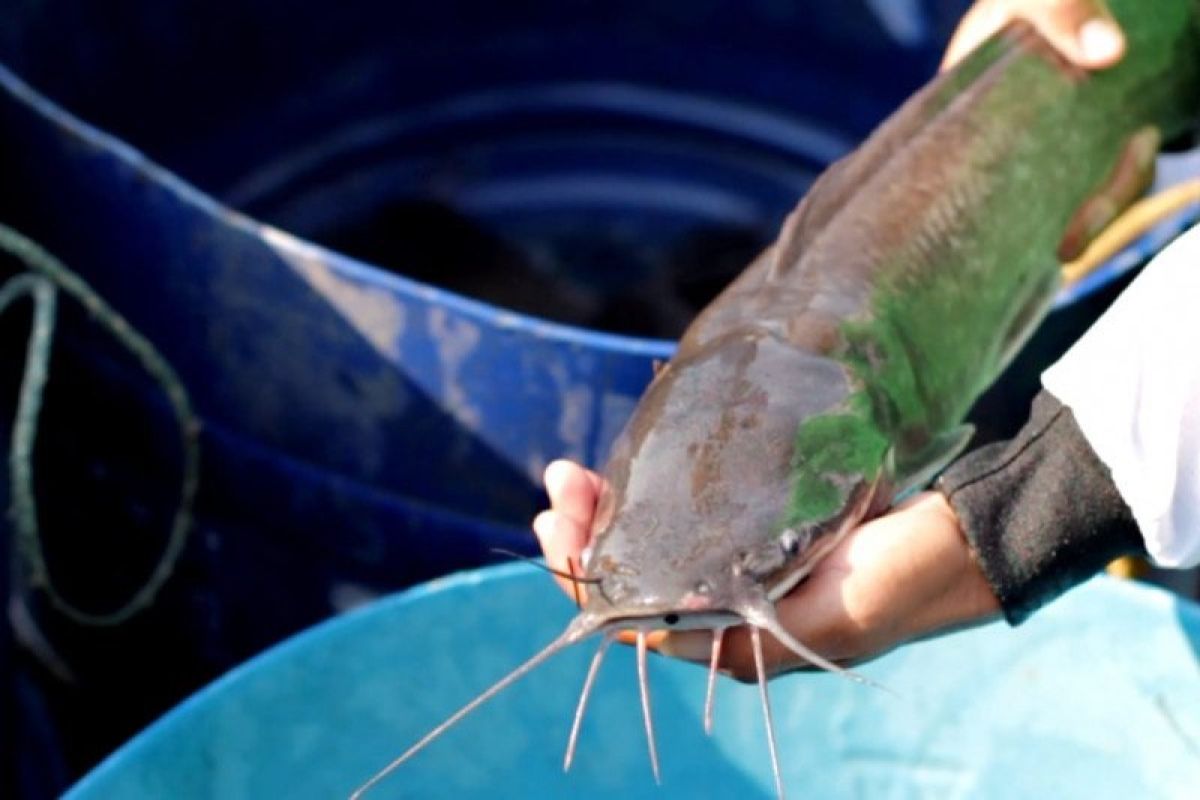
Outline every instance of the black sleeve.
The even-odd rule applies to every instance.
[[[1014,439],[974,450],[950,466],[939,480],[936,488],[946,495],[1011,625],[1019,624],[1040,606],[1097,573],[1113,558],[1127,554],[1145,554],[1144,544],[1130,510],[1117,491],[1107,467],[1097,457],[1079,429],[1072,412],[1044,390],[1034,400],[1030,420]]]

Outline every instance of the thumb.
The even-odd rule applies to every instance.
[[[980,0],[964,16],[949,44],[941,66],[943,70],[950,68],[1010,21],[1017,18],[1025,20],[1058,52],[1071,63],[1086,69],[1102,69],[1113,65],[1124,55],[1125,37],[1102,0]]]
[[[1113,65],[1122,57],[1125,47],[1125,40],[1122,32],[1103,3],[1098,0],[1061,0],[1056,3],[1043,4],[1046,10],[1040,13],[1026,12],[1027,18],[1042,35],[1070,62],[1087,69],[1100,69]]]

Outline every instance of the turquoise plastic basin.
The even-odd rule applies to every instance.
[[[1200,783],[1200,609],[1159,590],[1099,578],[1066,596],[1017,630],[999,624],[905,648],[862,669],[894,695],[825,675],[793,675],[771,682],[777,729],[791,798],[1194,798]],[[307,631],[230,673],[172,711],[117,752],[67,794],[69,800],[140,798],[342,797],[432,726],[554,636],[574,611],[546,576],[520,565],[456,575],[390,598]],[[705,671],[690,665],[654,658],[650,676],[663,770],[663,787],[655,787],[647,764],[631,652],[619,647],[604,665],[584,728],[575,769],[565,776],[560,768],[563,748],[591,646],[561,655],[479,711],[379,786],[372,797],[752,798],[773,796],[772,784],[756,689],[725,680],[718,684],[716,734],[708,739],[700,727]]]

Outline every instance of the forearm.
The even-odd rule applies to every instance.
[[[939,480],[937,488],[947,496],[982,570],[1010,622],[1016,625],[1046,602],[1098,572],[1115,556],[1143,551],[1142,540],[1130,510],[1114,484],[1110,474],[1076,424],[1072,412],[1045,391],[1035,399],[1030,420],[1014,440],[982,447],[954,463]]]

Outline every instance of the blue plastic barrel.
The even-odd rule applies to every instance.
[[[201,484],[192,543],[154,608],[120,631],[80,630],[30,596],[31,612],[75,678],[43,670],[72,767],[89,763],[180,695],[287,634],[380,592],[495,559],[491,547],[532,550],[527,521],[542,503],[538,474],[556,456],[598,464],[671,340],[606,332],[646,321],[678,324],[689,308],[662,301],[666,285],[684,300],[719,281],[706,270],[740,265],[765,242],[821,169],[850,148],[931,74],[966,0],[841,0],[826,2],[634,2],[630,0],[316,4],[266,0],[100,4],[83,0],[46,0],[6,11],[0,37],[0,219],[33,237],[72,266],[160,349],[181,374],[203,419]],[[102,611],[132,593],[161,546],[176,488],[169,416],[156,389],[77,311],[66,310],[52,372],[38,474],[52,571],[77,603]],[[23,327],[0,319],[0,363],[20,364]],[[1008,385],[992,408],[1017,420],[1029,391],[1029,382]],[[0,429],[11,418],[11,375],[0,369]],[[1038,353],[1066,346],[1080,325],[1073,324]]]
[[[201,522],[212,524],[214,541],[258,539],[270,527],[290,546],[266,548],[306,578],[285,591],[328,610],[336,577],[369,589],[399,586],[490,559],[490,546],[529,550],[526,523],[540,505],[539,472],[554,457],[599,464],[670,340],[607,334],[596,326],[674,328],[696,309],[687,296],[712,291],[766,242],[819,170],[849,149],[932,72],[962,4],[864,1],[815,4],[582,2],[378,4],[304,8],[277,0],[231,3],[162,2],[118,11],[75,0],[54,0],[12,13],[0,42],[0,217],[42,242],[76,269],[160,348],[181,373],[205,422]],[[78,354],[90,378],[121,387],[132,382],[77,324]],[[1024,411],[1028,380],[989,411],[1011,425]],[[507,303],[495,306],[437,287],[438,283],[466,287]],[[135,384],[131,413],[135,422],[153,404]],[[314,244],[311,240],[378,257],[373,263]],[[301,549],[331,553],[334,561],[299,556]],[[1062,348],[1073,338],[1059,329],[1053,339]],[[557,316],[598,325],[560,325]]]
[[[999,624],[910,646],[863,667],[863,673],[892,691],[886,693],[829,675],[791,674],[770,684],[783,769],[790,797],[808,798],[926,798],[1103,800],[1193,798],[1200,781],[1200,607],[1155,589],[1098,578],[1042,611],[1017,630]],[[501,567],[455,576],[392,598],[304,633],[234,671],[179,706],[122,748],[67,794],[68,800],[141,798],[342,797],[456,708],[554,637],[574,611],[545,576],[525,568]],[[664,784],[655,788],[647,763],[631,649],[619,648],[604,665],[585,721],[575,769],[565,776],[560,768],[564,744],[591,647],[586,644],[558,657],[463,722],[379,786],[372,797],[768,798],[773,788],[756,688],[722,680],[718,685],[714,736],[702,732],[704,668],[654,658],[650,678]]]
[[[164,352],[191,391],[205,424],[203,499],[220,540],[269,526],[303,547],[329,551],[352,567],[341,576],[366,587],[395,587],[489,559],[490,545],[528,550],[527,522],[541,503],[539,472],[556,456],[597,464],[671,342],[555,322],[609,320],[618,329],[652,316],[666,271],[688,293],[714,259],[738,268],[763,245],[821,168],[848,150],[930,73],[958,10],[876,2],[823,4],[803,10],[782,5],[603,2],[496,4],[465,2],[297,7],[293,2],[159,3],[122,11],[60,0],[15,12],[0,38],[0,216],[61,256]],[[533,284],[511,302],[494,305],[437,287],[448,283],[503,300],[513,285]],[[693,309],[667,310],[675,328]],[[360,222],[383,218],[364,240]],[[120,383],[120,369],[98,379]]]

